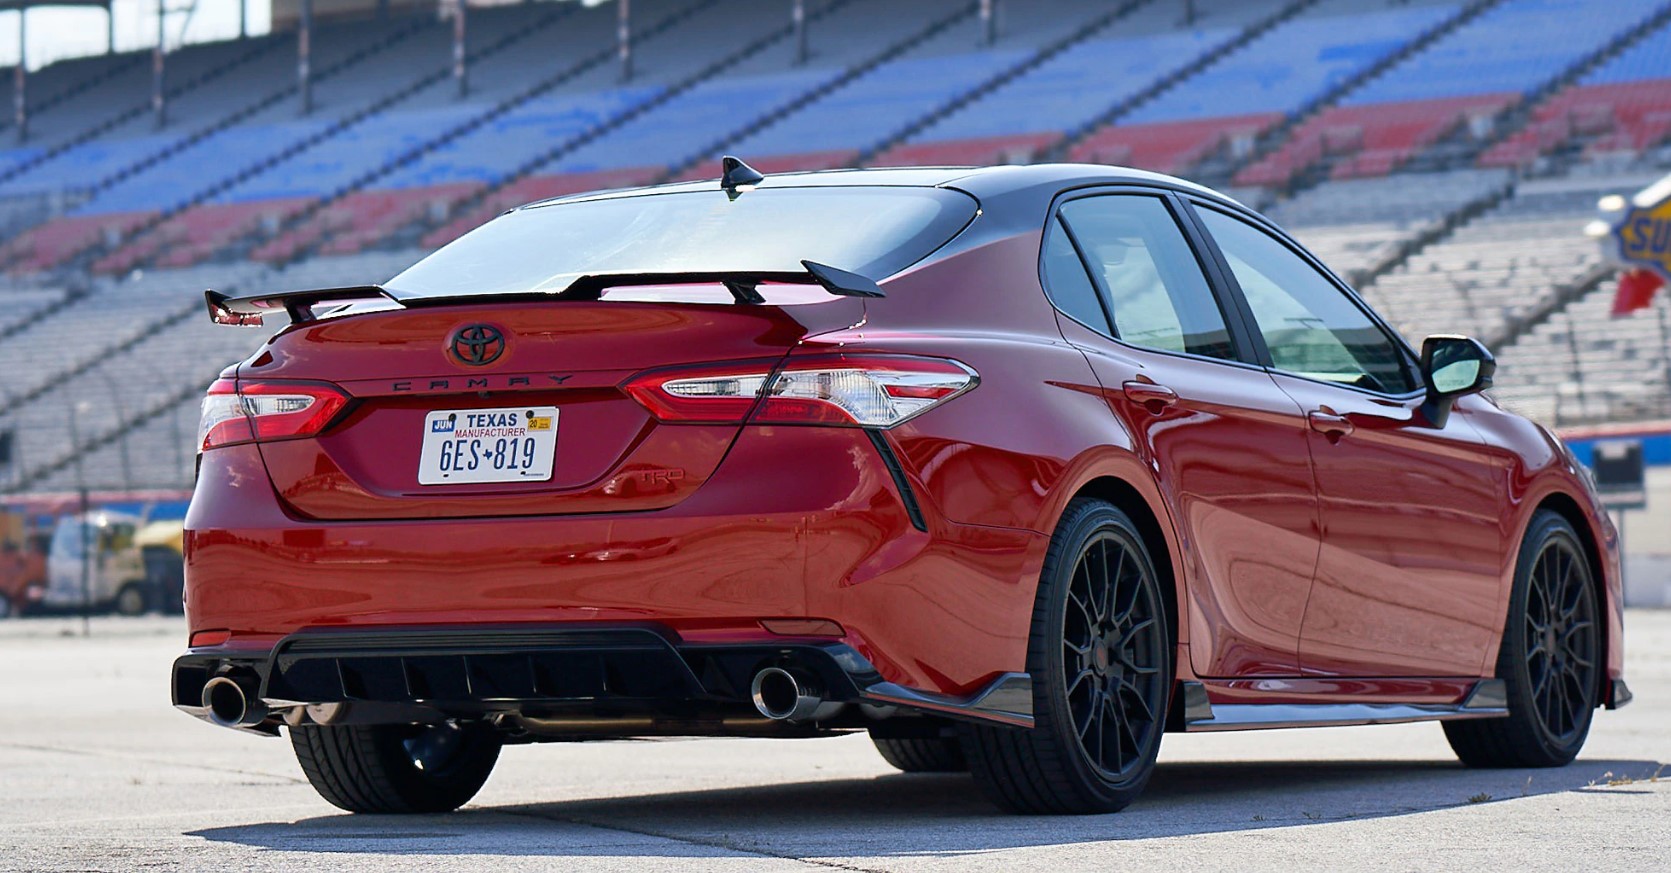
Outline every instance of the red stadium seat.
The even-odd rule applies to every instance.
[[[1165,173],[1181,173],[1215,151],[1238,140],[1249,142],[1260,133],[1282,119],[1281,112],[1255,115],[1103,128],[1074,147],[1068,154],[1070,160],[1097,163],[1113,163]]]
[[[1056,132],[1043,132],[1001,137],[901,144],[877,156],[869,162],[869,166],[971,166],[1001,163],[1028,163],[1042,149],[1059,139],[1063,134]]]
[[[61,217],[21,233],[0,247],[0,262],[17,271],[32,272],[50,269],[97,244],[118,242],[121,237],[153,214],[149,211]]]
[[[1568,88],[1539,107],[1525,128],[1480,156],[1481,166],[1508,167],[1524,166],[1575,141],[1587,141],[1585,153],[1639,152],[1664,139],[1671,124],[1671,78],[1624,83],[1582,86]]]
[[[1410,157],[1473,118],[1495,116],[1518,100],[1519,94],[1501,93],[1432,100],[1339,107],[1321,113],[1296,129],[1282,147],[1238,173],[1234,181],[1238,185],[1284,186],[1296,175],[1327,159],[1333,162],[1332,177],[1343,178],[1384,175],[1396,169]]]

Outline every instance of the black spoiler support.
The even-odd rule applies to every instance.
[[[222,325],[258,327],[263,325],[265,316],[278,311],[284,311],[292,323],[298,324],[316,320],[312,308],[322,303],[380,298],[395,302],[399,301],[379,285],[357,286],[269,293],[242,297],[233,297],[211,290],[205,290],[205,299],[212,322]]]

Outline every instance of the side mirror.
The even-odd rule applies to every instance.
[[[1424,339],[1421,357],[1421,369],[1426,385],[1427,396],[1422,411],[1433,427],[1443,427],[1448,419],[1452,404],[1457,397],[1482,391],[1492,386],[1496,366],[1494,358],[1484,345],[1472,338],[1458,335],[1434,335]]]

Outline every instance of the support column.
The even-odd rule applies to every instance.
[[[14,74],[14,121],[18,134],[18,141],[26,141],[28,136],[27,83],[26,45],[27,40],[27,8],[19,7],[19,17],[18,59]]]
[[[617,36],[621,75],[621,80],[624,82],[632,80],[633,72],[632,41],[630,0],[617,0],[618,10]]]
[[[311,69],[311,35],[313,11],[312,0],[302,0],[297,40],[298,52],[298,62],[297,71],[301,108],[301,114],[306,115],[311,113],[313,107]]]
[[[808,38],[806,20],[805,0],[793,0],[792,7],[792,21],[795,37],[795,53],[794,62],[796,66],[804,65],[808,59]]]
[[[467,0],[455,0],[453,36],[453,74],[457,84],[458,95],[461,99],[467,96],[469,90],[467,60]]]
[[[239,0],[239,39],[248,39],[248,4],[249,0]]]
[[[1183,0],[1184,15],[1183,22],[1186,25],[1194,25],[1196,18],[1196,7],[1195,0]]]
[[[981,0],[979,10],[981,25],[981,46],[989,47],[995,44],[997,33],[997,0]]]
[[[163,127],[167,124],[165,86],[165,40],[166,0],[157,0],[157,39],[153,54],[153,75],[152,104],[158,129]]]

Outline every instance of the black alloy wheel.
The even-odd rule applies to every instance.
[[[1083,753],[1105,778],[1116,781],[1127,778],[1141,765],[1152,735],[1163,728],[1164,712],[1156,712],[1165,699],[1161,663],[1166,658],[1164,634],[1158,630],[1165,613],[1132,548],[1109,531],[1098,532],[1081,554],[1068,593],[1069,606],[1063,632],[1063,681],[1075,732]]]
[[[1595,606],[1585,559],[1567,538],[1552,538],[1538,558],[1531,575],[1523,642],[1534,708],[1547,734],[1558,743],[1567,743],[1589,724],[1586,714],[1593,709],[1597,684]]]
[[[1565,765],[1575,757],[1585,741],[1599,698],[1601,686],[1601,626],[1591,566],[1584,547],[1570,524],[1554,512],[1538,512],[1529,527],[1518,558],[1515,584],[1496,673],[1507,685],[1510,715],[1502,718],[1447,722],[1444,732],[1463,763],[1478,767],[1541,767]]]
[[[1154,563],[1139,530],[1125,513],[1104,501],[1080,498],[1071,503],[1051,542],[1035,607],[1028,662],[1033,684],[1035,726],[1030,730],[975,725],[963,728],[966,753],[980,785],[1000,805],[1013,811],[1037,813],[1100,813],[1121,810],[1140,794],[1151,775],[1164,727],[1173,679],[1171,622]]]

